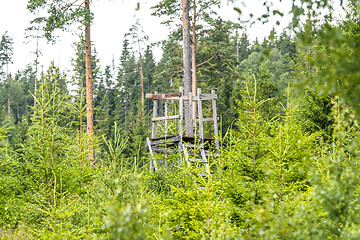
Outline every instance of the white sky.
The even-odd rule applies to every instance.
[[[139,18],[146,34],[149,35],[150,42],[154,42],[165,39],[170,31],[167,27],[160,24],[161,19],[150,15],[152,11],[150,7],[155,5],[160,0],[140,0],[141,4],[140,11],[135,11],[138,0],[93,0],[91,8],[94,14],[94,19],[91,30],[91,37],[98,52],[98,56],[102,67],[109,65],[114,57],[116,65],[121,53],[123,37],[130,27]],[[7,31],[10,36],[14,39],[14,48],[13,63],[9,67],[12,73],[30,63],[34,61],[35,40],[29,43],[24,37],[26,28],[30,26],[30,20],[34,17],[26,10],[27,0],[0,0],[0,37]],[[41,40],[40,47],[43,53],[40,59],[40,64],[46,69],[52,59],[62,70],[71,69],[71,59],[74,55],[74,50],[72,44],[79,40],[76,35],[69,33],[59,32],[59,37],[55,45],[49,44],[45,40]],[[257,37],[261,40],[269,33],[275,21],[265,25],[257,24],[247,29],[249,36],[253,40]],[[238,21],[238,14],[233,9],[234,6],[229,4],[224,0],[223,6],[219,10],[220,15],[227,20]],[[247,5],[246,12],[255,12],[262,8],[260,1],[249,0],[245,1]],[[283,1],[282,8],[289,10],[291,1]],[[289,18],[283,18],[280,28],[286,27]],[[161,49],[155,49],[155,54],[157,61],[161,56]]]

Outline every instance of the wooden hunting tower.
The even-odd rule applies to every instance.
[[[171,155],[177,152],[181,153],[186,164],[190,167],[193,162],[198,163],[203,165],[205,172],[199,175],[205,175],[210,174],[209,159],[215,159],[219,170],[220,158],[220,149],[219,142],[218,121],[216,107],[216,102],[217,96],[214,89],[210,94],[202,94],[201,89],[197,89],[197,96],[193,96],[191,91],[188,96],[183,95],[183,89],[180,87],[179,92],[162,94],[155,93],[153,94],[147,93],[145,98],[154,100],[153,106],[152,129],[152,133],[151,138],[146,138],[146,147],[149,151],[151,156],[150,169],[157,170],[160,164],[164,164],[166,169],[168,164],[166,159]],[[189,101],[190,112],[193,112],[193,107],[196,107],[197,116],[195,116],[195,110],[192,119],[194,131],[194,136],[184,136],[184,101]],[[204,126],[204,122],[213,122],[207,129],[212,136],[205,137]],[[180,167],[183,164],[180,157],[177,162]],[[155,155],[160,156],[164,159],[155,158]],[[204,112],[210,116],[204,118]],[[213,161],[211,165],[215,164]]]

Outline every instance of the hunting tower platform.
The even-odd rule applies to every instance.
[[[174,153],[181,153],[182,158],[178,158],[178,164],[180,167],[183,163],[181,159],[184,159],[188,167],[195,163],[200,164],[204,167],[205,172],[198,175],[206,176],[210,173],[210,160],[214,160],[217,162],[211,162],[212,166],[217,165],[217,169],[220,169],[220,150],[219,141],[218,120],[216,108],[217,95],[213,89],[210,94],[203,94],[200,88],[197,89],[197,95],[195,96],[190,92],[188,96],[183,95],[183,90],[180,86],[179,92],[160,94],[156,92],[153,94],[147,93],[145,98],[153,100],[152,133],[151,138],[146,138],[146,147],[149,151],[151,156],[150,167],[151,170],[157,170],[161,163],[166,168],[173,164],[166,160]],[[185,127],[184,122],[184,102],[189,101],[189,110],[192,114],[192,125],[194,136],[185,136],[184,131]],[[206,131],[210,136],[205,138],[205,129],[204,125],[207,121],[213,124],[207,126]],[[204,114],[210,116],[204,118]]]

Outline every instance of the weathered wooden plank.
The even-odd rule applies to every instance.
[[[204,150],[207,157],[219,157],[222,155],[220,153],[214,152],[210,150]]]
[[[188,142],[193,143],[195,139],[195,137],[193,136],[183,136],[183,140],[184,142]],[[208,138],[204,137],[203,139],[206,141],[210,142],[214,140],[214,138]],[[200,139],[198,135],[197,138],[198,139]]]
[[[152,118],[151,121],[153,122],[160,121],[169,120],[176,119],[180,119],[180,116],[178,115],[173,115],[171,116],[160,117]]]
[[[181,93],[179,92],[173,92],[175,93],[170,93],[160,94],[154,93],[156,94],[146,93],[146,94],[145,98],[149,99],[160,100],[164,99],[165,100],[179,100],[179,98],[181,95]]]
[[[176,144],[180,141],[180,137],[178,136],[173,136],[175,137],[170,137],[169,139],[168,136],[165,140],[165,138],[158,139],[154,139],[151,141],[151,145],[154,146],[161,145],[165,145],[170,146]]]
[[[175,149],[171,148],[166,148],[166,149],[163,147],[153,147],[153,152],[158,153],[165,153],[170,154],[170,155],[175,153]]]
[[[194,96],[193,99],[194,101],[198,101],[199,99],[204,100],[212,100],[217,99],[217,95],[215,94],[199,94],[201,95]]]
[[[180,97],[166,97],[168,98],[164,98],[154,99],[155,100],[170,100],[179,101],[180,99]],[[187,96],[183,96],[183,101],[189,101],[189,97]]]
[[[205,144],[193,144],[185,143],[187,147],[192,148],[194,148],[199,149],[204,148]]]
[[[161,136],[150,140],[153,140],[151,141],[160,140],[164,140],[165,138],[168,139],[176,139],[180,137],[177,135],[168,135],[165,137],[166,136]]]

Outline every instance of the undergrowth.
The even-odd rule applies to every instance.
[[[106,148],[104,157],[92,164],[88,162],[87,135],[83,134],[78,123],[63,121],[61,117],[64,111],[72,111],[82,117],[83,113],[64,102],[54,83],[51,88],[42,87],[27,135],[26,139],[15,152],[7,150],[5,142],[8,130],[4,127],[0,129],[1,152],[0,173],[0,239],[7,239],[304,239],[355,239],[359,238],[358,195],[358,126],[351,111],[338,99],[334,99],[333,116],[335,120],[333,136],[325,143],[321,132],[305,133],[296,118],[297,104],[282,104],[280,114],[270,119],[263,118],[262,105],[271,99],[265,101],[257,99],[256,82],[246,82],[239,107],[239,118],[221,140],[221,167],[217,160],[210,163],[211,174],[203,178],[197,174],[205,170],[199,165],[177,164],[179,160],[186,162],[181,152],[168,157],[168,164],[159,164],[157,171],[149,170],[149,164],[139,164],[139,159],[135,157],[131,163],[123,158],[122,152],[128,143],[114,123],[112,139],[98,139]]]

